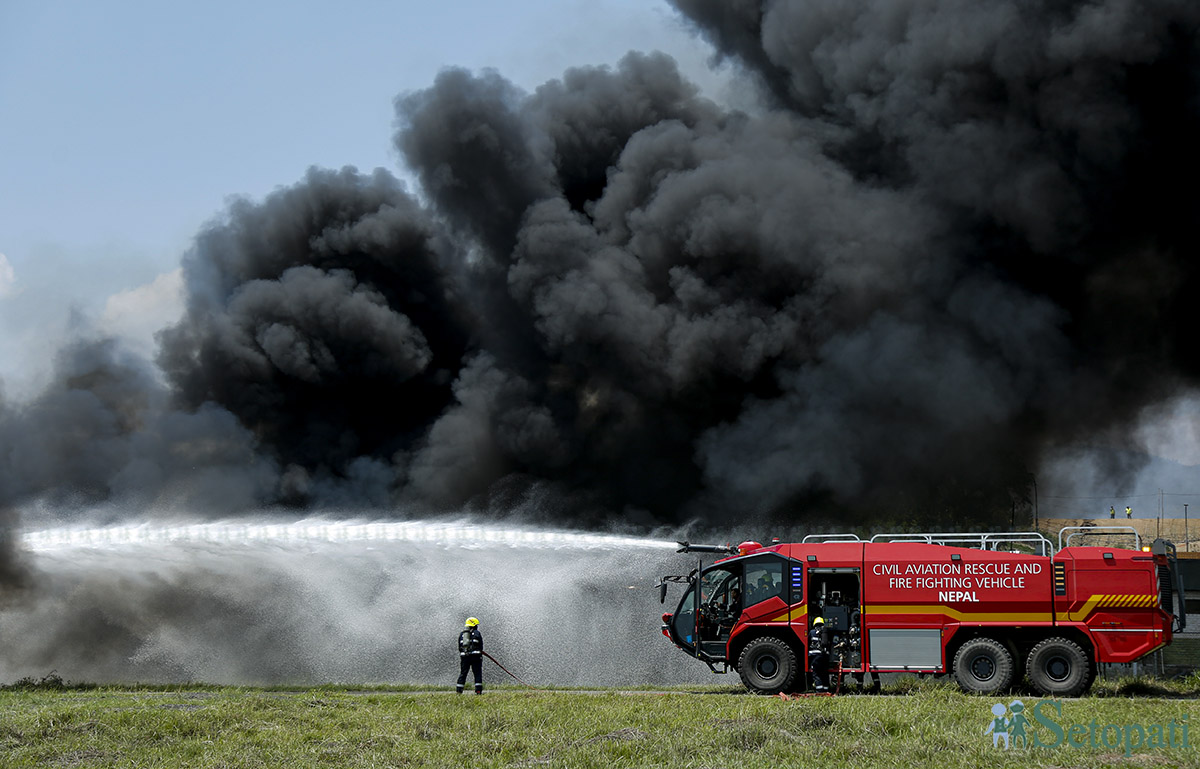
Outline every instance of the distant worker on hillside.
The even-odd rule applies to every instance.
[[[825,627],[823,617],[817,616],[813,621],[813,625],[808,634],[808,658],[815,691],[819,693],[829,692],[828,672],[829,668],[831,639],[829,630]]]
[[[1115,507],[1111,506],[1110,507],[1110,519],[1115,519]]]
[[[458,643],[460,658],[460,675],[457,681],[456,692],[462,694],[469,669],[473,673],[475,695],[483,694],[482,674],[483,638],[478,628],[479,620],[474,617],[468,617],[465,622],[465,628],[459,635]]]
[[[1132,514],[1132,510],[1130,506],[1126,506],[1125,509],[1126,518],[1131,520]]]

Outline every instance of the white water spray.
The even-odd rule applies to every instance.
[[[567,531],[551,531],[464,522],[414,521],[398,522],[364,522],[309,519],[290,523],[256,523],[224,522],[182,525],[119,525],[97,528],[64,527],[24,533],[22,539],[25,549],[36,553],[81,548],[106,548],[124,545],[141,545],[199,543],[225,544],[326,542],[330,543],[401,542],[464,548],[505,547],[539,549],[611,550],[618,549],[671,549],[678,546],[674,541]]]
[[[658,576],[690,568],[674,554],[677,544],[669,540],[458,520],[345,520],[330,516],[294,521],[261,518],[199,523],[167,523],[145,510],[146,523],[28,529],[21,534],[18,547],[31,574],[30,586],[0,608],[0,682],[56,671],[69,681],[166,682],[193,680],[230,684],[353,682],[415,682],[451,684],[457,673],[456,637],[465,616],[480,617],[489,650],[525,679],[537,684],[626,685],[708,680],[711,675],[673,647],[659,632],[661,606],[653,586]]]

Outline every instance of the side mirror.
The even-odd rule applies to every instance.
[[[661,581],[658,585],[660,598],[660,604],[665,604],[665,599],[667,591],[667,584],[665,581]]]

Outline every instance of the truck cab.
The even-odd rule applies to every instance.
[[[750,625],[772,620],[788,613],[793,590],[793,569],[796,569],[795,590],[801,590],[798,566],[767,548],[750,555],[723,560],[699,572],[699,578],[689,585],[673,614],[664,616],[664,633],[684,651],[706,662],[728,665],[730,645],[736,630],[740,634]]]

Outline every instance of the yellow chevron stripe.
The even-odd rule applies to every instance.
[[[1100,602],[1109,597],[1105,595],[1097,595],[1093,594],[1078,612],[1057,612],[1056,617],[1057,621],[1081,621],[1087,616],[1099,605],[1104,605]]]
[[[1114,607],[1154,607],[1157,596],[1153,594],[1093,594],[1077,612],[1056,612],[1056,621],[1082,621],[1097,608]]]
[[[962,612],[944,605],[875,605],[864,607],[864,614],[884,615],[889,614],[942,615],[951,617],[961,622],[1050,622],[1053,614],[1046,612]]]
[[[768,622],[783,622],[794,621],[807,615],[807,605],[799,604],[791,608],[786,612],[766,620]]]

